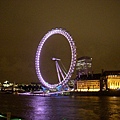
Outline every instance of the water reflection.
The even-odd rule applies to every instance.
[[[99,101],[95,101],[98,103],[99,103],[96,107],[96,114],[98,114],[100,119],[111,120],[116,120],[120,119],[119,115],[120,113],[120,107],[119,109],[120,103],[120,98],[118,97],[99,97]]]
[[[63,120],[74,119],[75,115],[74,117],[74,114],[70,114],[70,113],[74,113],[75,112],[75,108],[73,106],[72,102],[69,101],[68,97],[42,97],[43,98],[39,97],[35,97],[34,102],[33,100],[31,105],[35,107],[32,107],[35,109],[33,110],[35,115],[34,118],[34,120],[39,120],[37,119],[44,120]],[[32,118],[33,120],[33,115]]]
[[[97,97],[87,96],[71,97],[67,96],[59,97],[48,97],[32,96],[28,96],[8,95],[1,95],[0,93],[0,112],[10,112],[15,115],[26,118],[24,119],[27,120],[119,120],[120,118],[120,97]]]
[[[30,114],[31,118],[31,119],[35,120],[39,119],[43,120],[48,119],[47,116],[48,113],[49,115],[49,108],[48,99],[47,101],[45,97],[43,97],[35,96],[33,100],[32,98],[31,105],[33,108],[32,109],[33,113],[32,117]],[[49,100],[49,97],[48,98]]]

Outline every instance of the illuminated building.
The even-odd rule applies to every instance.
[[[92,58],[87,56],[82,56],[84,57],[80,57],[77,61],[76,68],[77,75],[80,79],[80,75],[85,75],[92,74]]]
[[[120,74],[119,76],[117,75],[109,75],[108,78],[107,82],[108,84],[108,88],[111,89],[120,89]]]
[[[10,81],[6,81],[3,83],[3,87],[9,87],[13,86],[13,83],[8,82]]]
[[[93,74],[85,75],[81,75],[79,79],[77,77],[76,81],[75,90],[77,91],[94,92],[103,91],[116,90],[120,90],[120,71],[105,71],[100,74]]]
[[[90,91],[91,92],[100,91],[101,87],[100,89],[100,85],[101,83],[100,82],[101,74],[92,74],[94,75],[90,74],[92,75],[81,75],[80,79],[78,81],[77,79],[76,86],[76,90],[79,91],[86,91],[84,92]]]
[[[119,91],[120,87],[120,71],[104,71],[103,74],[103,79],[107,81],[107,89],[118,89]]]

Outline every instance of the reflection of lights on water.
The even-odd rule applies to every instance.
[[[32,119],[38,120],[40,118],[42,120],[46,120],[47,116],[45,115],[49,113],[47,111],[49,110],[49,106],[47,104],[47,100],[46,102],[44,97],[41,97],[37,96],[39,97],[35,96],[32,100],[31,105],[33,108],[33,112],[34,118]]]
[[[118,119],[119,117],[119,107],[120,105],[118,101],[120,100],[119,97],[114,96],[112,97],[108,97],[108,101],[107,106],[108,104],[108,110],[109,118],[114,119]]]
[[[34,106],[34,110],[36,111],[40,111],[44,112],[45,108],[46,108],[45,101],[43,100],[41,100],[41,98],[36,97],[35,97],[33,102],[32,100],[32,106]]]

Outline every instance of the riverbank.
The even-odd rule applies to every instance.
[[[70,95],[73,96],[120,96],[120,89],[119,91],[113,90],[108,90],[110,91],[105,91],[91,92],[87,91],[87,92],[78,91],[74,91],[70,92]]]

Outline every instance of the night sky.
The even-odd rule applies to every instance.
[[[77,50],[77,57],[85,56],[89,56],[93,58],[93,69],[94,73],[101,72],[101,69],[108,70],[120,70],[120,0],[21,0],[0,0],[0,82],[7,80],[11,82],[16,81],[14,82],[22,83],[39,82],[35,70],[35,56],[38,45],[42,38],[47,32],[53,28],[59,27],[66,29],[71,35],[76,42]],[[61,58],[64,64],[68,66],[69,61],[70,57],[69,52],[70,52],[68,43],[67,43],[65,38],[60,35],[55,35],[50,37],[43,50],[42,58],[44,62],[42,68],[43,73],[48,82],[54,83],[56,78],[54,75],[54,64],[52,60],[51,62],[51,57],[56,57]]]

